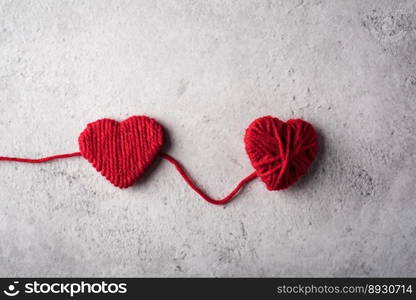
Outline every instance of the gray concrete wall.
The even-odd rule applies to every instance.
[[[399,276],[416,275],[416,184],[416,119],[416,1],[410,1],[13,1],[1,0],[0,8],[0,155],[35,157],[78,150],[77,137],[87,123],[105,117],[121,120],[130,115],[146,114],[159,120],[168,130],[171,144],[168,152],[181,160],[197,181],[214,196],[225,196],[252,168],[244,151],[243,134],[248,124],[257,117],[270,114],[285,120],[294,117],[303,118],[317,126],[323,150],[308,175],[287,191],[271,192],[257,179],[227,207],[217,207],[206,203],[187,187],[171,165],[161,161],[145,180],[126,190],[115,189],[83,159],[77,158],[40,165],[0,163],[0,276]]]

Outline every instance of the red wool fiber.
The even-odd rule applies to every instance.
[[[0,161],[10,161],[26,163],[40,163],[77,156],[82,156],[92,164],[94,168],[116,187],[126,188],[132,185],[141,178],[152,163],[159,157],[167,161],[173,165],[188,185],[205,200],[211,204],[222,205],[227,203],[249,182],[258,176],[265,183],[268,190],[279,190],[286,189],[297,181],[306,173],[318,153],[318,138],[316,132],[311,124],[301,119],[292,119],[285,122],[271,116],[267,116],[257,119],[250,124],[246,131],[244,139],[247,154],[255,170],[239,182],[229,195],[221,199],[214,199],[207,195],[191,178],[180,163],[170,155],[161,152],[164,142],[164,134],[162,126],[156,121],[146,116],[133,116],[121,122],[109,119],[103,119],[90,123],[80,135],[78,140],[80,151],[67,154],[63,154],[34,159],[0,156]]]

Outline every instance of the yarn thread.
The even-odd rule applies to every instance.
[[[257,177],[256,171],[252,173],[240,181],[236,187],[225,197],[222,199],[217,200],[212,198],[206,194],[203,190],[199,188],[189,176],[178,160],[169,155],[165,153],[161,153],[160,157],[164,159],[173,165],[185,181],[190,187],[192,189],[203,198],[203,199],[212,204],[219,205],[224,205],[231,201],[238,192],[248,183]],[[78,156],[82,156],[81,152],[73,152],[75,153],[63,154],[55,155],[37,159],[22,158],[12,157],[8,157],[0,156],[0,161],[10,161],[35,164],[42,163],[58,159],[62,159],[74,157]]]
[[[81,156],[81,152],[73,152],[75,153],[62,154],[50,156],[42,158],[34,159],[24,158],[12,157],[8,157],[0,156],[0,161],[10,161],[24,163],[29,163],[33,164],[42,163],[50,161],[59,159],[63,159],[72,157]]]
[[[174,166],[185,181],[196,193],[200,195],[203,199],[212,204],[218,205],[222,205],[226,204],[233,199],[233,198],[241,189],[243,187],[248,183],[257,177],[257,173],[256,171],[252,173],[240,181],[236,187],[225,198],[217,200],[212,198],[202,191],[193,181],[187,174],[185,170],[179,162],[171,156],[163,152],[160,156],[169,162]]]

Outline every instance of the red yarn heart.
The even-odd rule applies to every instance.
[[[133,116],[121,122],[109,119],[102,119],[89,124],[79,137],[79,143],[81,155],[87,159],[94,167],[114,185],[121,188],[125,188],[130,186],[143,175],[145,171],[153,161],[163,146],[164,140],[162,127],[154,120],[145,116]]]
[[[268,190],[279,190],[287,188],[298,180],[301,176],[305,174],[317,155],[318,149],[318,140],[316,132],[311,124],[305,121],[298,119],[292,119],[285,122],[270,116],[265,116],[252,122],[246,131],[244,140],[246,145],[246,151],[253,166],[256,170],[257,174],[266,185]]]

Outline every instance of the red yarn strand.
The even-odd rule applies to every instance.
[[[188,185],[205,200],[211,204],[220,205],[224,205],[231,201],[238,192],[248,183],[257,177],[257,172],[255,171],[240,181],[231,193],[222,199],[214,199],[209,196],[200,189],[193,181],[179,162],[171,156],[163,152],[160,156],[172,164],[183,178]],[[37,164],[59,159],[64,159],[78,156],[82,156],[80,152],[73,152],[75,153],[62,154],[50,156],[42,158],[34,159],[14,157],[8,157],[0,156],[0,161],[10,161],[24,163],[28,163]]]
[[[37,159],[20,158],[14,157],[6,157],[0,156],[0,161],[11,161],[25,163],[34,163],[34,164],[38,163],[42,163],[58,159],[63,159],[77,156],[81,156],[81,152],[76,152],[72,153],[55,155]]]
[[[224,205],[231,201],[236,194],[248,183],[257,177],[257,172],[255,171],[239,182],[232,192],[224,198],[218,200],[212,198],[203,192],[193,181],[186,172],[185,170],[179,162],[171,156],[165,153],[161,153],[161,157],[171,163],[177,170],[183,178],[188,185],[206,201],[212,204],[219,205]]]

